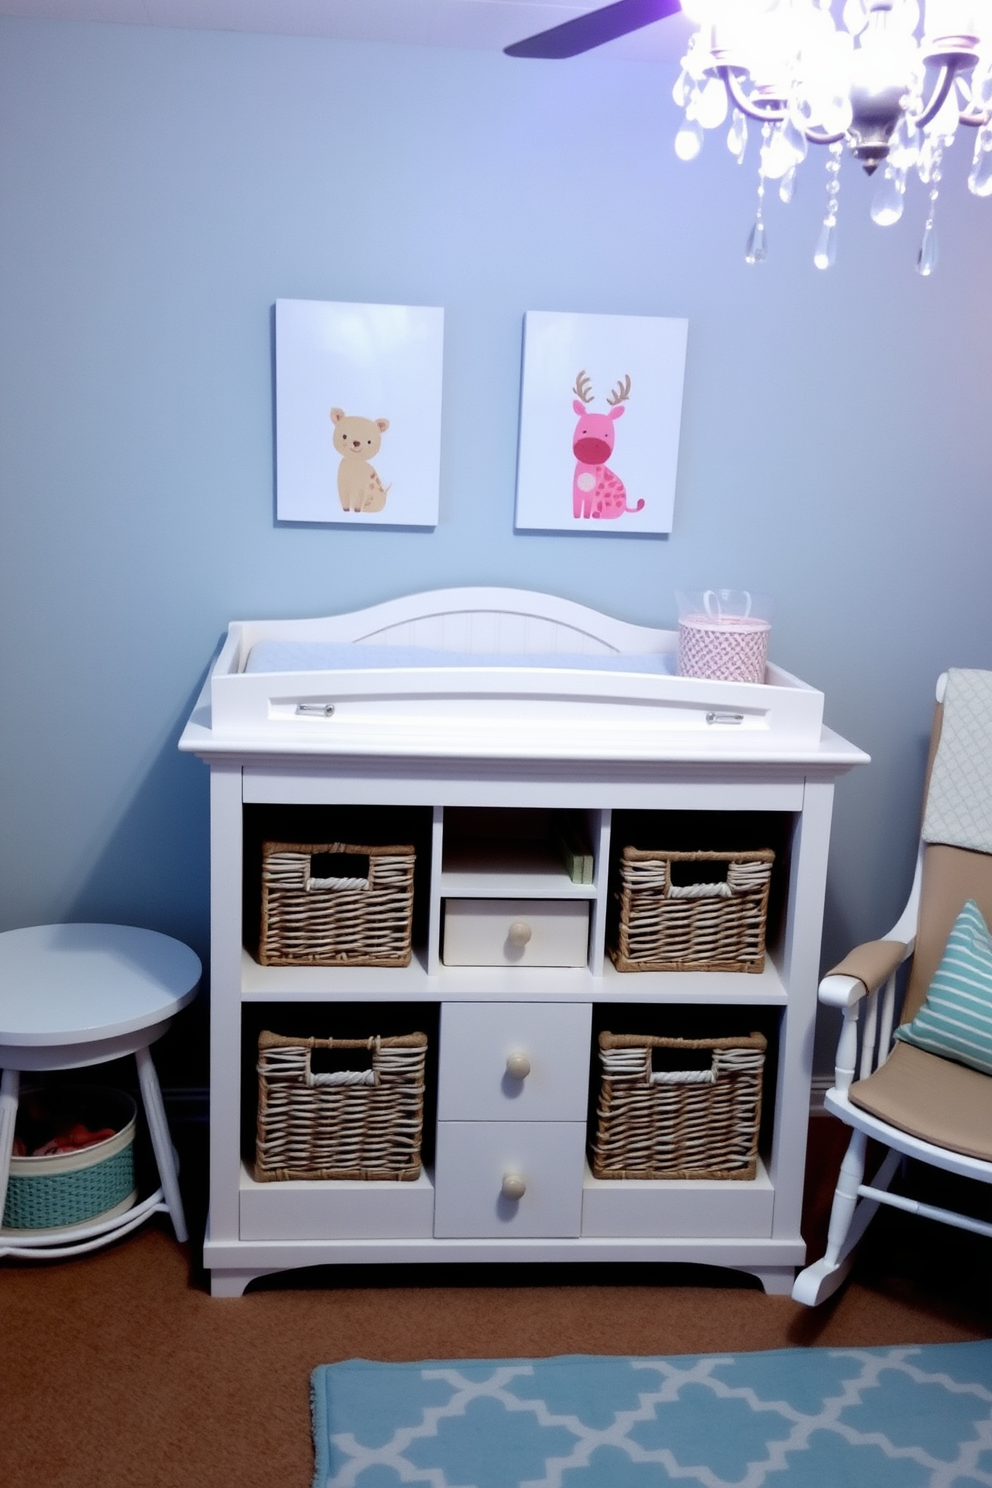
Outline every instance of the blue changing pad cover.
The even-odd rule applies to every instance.
[[[501,667],[506,668],[546,668],[670,675],[675,668],[672,653],[628,654],[610,653],[590,655],[571,653],[537,653],[511,654],[462,652],[403,645],[383,646],[348,643],[311,642],[288,642],[269,640],[259,642],[251,649],[244,668],[245,673],[276,673],[352,669]]]

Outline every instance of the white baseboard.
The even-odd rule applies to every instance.
[[[834,1083],[833,1075],[814,1075],[811,1080],[810,1099],[810,1116],[823,1116],[827,1115],[824,1105],[824,1096]]]

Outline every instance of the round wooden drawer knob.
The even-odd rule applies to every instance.
[[[527,945],[532,937],[532,930],[528,922],[518,920],[511,923],[508,929],[507,936],[510,945],[521,948]]]
[[[501,1190],[504,1197],[512,1201],[517,1201],[522,1198],[526,1191],[526,1183],[521,1175],[513,1173],[507,1173],[502,1180]]]
[[[506,1072],[514,1079],[522,1081],[528,1076],[531,1070],[531,1063],[524,1053],[511,1053],[506,1060]]]

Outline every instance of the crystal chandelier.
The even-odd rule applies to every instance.
[[[836,258],[841,159],[846,151],[879,180],[870,215],[878,225],[891,225],[902,216],[907,179],[915,171],[927,193],[927,212],[916,268],[923,276],[932,273],[938,260],[934,223],[945,155],[961,125],[974,132],[974,147],[968,187],[978,197],[992,194],[992,0],[926,0],[924,20],[917,0],[845,0],[835,21],[830,0],[683,0],[683,9],[700,27],[691,40],[673,96],[686,115],[674,142],[678,157],[689,161],[700,152],[704,131],[728,123],[727,146],[740,164],[744,160],[749,132],[759,138],[757,215],[745,249],[748,264],[767,258],[765,203],[767,183],[776,183],[782,201],[791,201],[797,171],[813,145],[826,147],[826,212],[813,260],[818,268],[828,269]]]

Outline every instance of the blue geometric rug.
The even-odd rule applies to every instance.
[[[319,1367],[311,1376],[317,1488],[395,1488],[406,1483],[435,1488],[654,1488],[673,1483],[695,1488],[992,1488],[992,1340],[973,1343],[892,1348],[783,1350],[752,1353],[641,1358],[571,1356],[543,1359],[382,1364],[361,1360]]]

